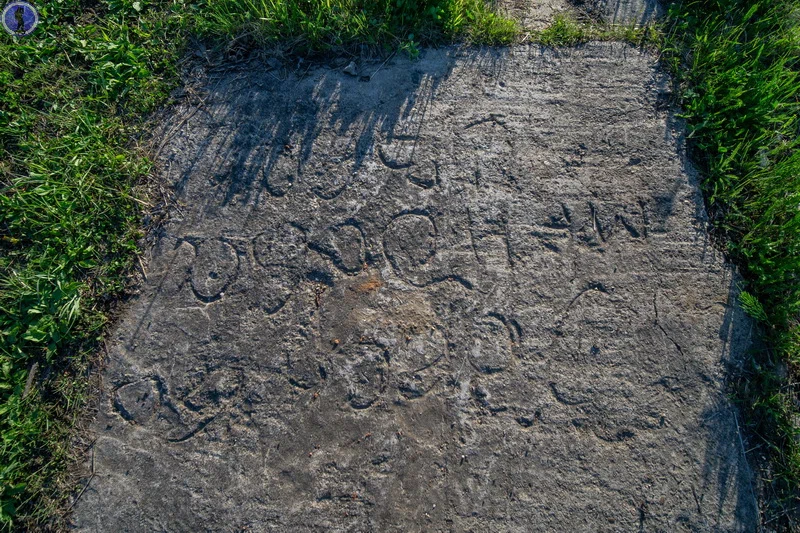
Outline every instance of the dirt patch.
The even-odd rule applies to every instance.
[[[202,106],[181,105],[164,128],[163,166],[181,199],[152,253],[147,281],[113,335],[96,426],[92,481],[74,508],[78,530],[448,531],[592,530],[753,531],[758,514],[736,419],[723,390],[728,368],[737,366],[749,341],[750,325],[736,305],[736,278],[707,240],[706,221],[694,176],[683,155],[682,130],[665,108],[667,84],[652,58],[624,44],[594,44],[560,53],[531,46],[489,51],[445,49],[424,52],[420,61],[365,65],[369,81],[315,65],[284,76],[260,67],[210,76]]]

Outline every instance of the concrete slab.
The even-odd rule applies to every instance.
[[[420,60],[360,66],[370,81],[321,67],[282,77],[259,68],[211,76],[203,106],[180,105],[164,127],[163,178],[176,186],[181,200],[151,253],[147,281],[112,335],[95,430],[94,478],[75,506],[74,525],[80,531],[755,531],[758,514],[734,414],[724,393],[727,368],[738,365],[749,341],[750,324],[736,305],[736,278],[709,242],[696,178],[683,153],[681,128],[666,108],[666,83],[653,58],[623,44],[603,43],[561,52],[523,46],[504,50],[426,50]]]

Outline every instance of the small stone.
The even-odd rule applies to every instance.
[[[115,397],[115,406],[118,410],[124,419],[141,424],[147,422],[152,415],[155,409],[156,399],[156,391],[153,382],[149,379],[145,379],[140,381],[125,385],[117,390]]]
[[[353,76],[357,76],[358,74],[358,69],[355,62],[351,61],[343,70],[344,73]]]

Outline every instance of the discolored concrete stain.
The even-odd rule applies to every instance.
[[[95,429],[94,476],[73,510],[77,531],[754,531],[758,513],[734,413],[724,393],[725,379],[748,346],[750,325],[736,305],[736,277],[709,243],[695,175],[684,157],[681,127],[666,108],[668,83],[655,66],[655,59],[627,45],[604,43],[561,52],[525,46],[498,50],[428,49],[417,62],[400,59],[361,66],[373,76],[367,82],[321,66],[282,77],[257,67],[208,77],[201,107],[179,104],[161,132],[164,179],[175,185],[180,199],[151,254],[147,280],[112,334]]]

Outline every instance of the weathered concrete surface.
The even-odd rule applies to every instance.
[[[97,420],[93,480],[75,506],[74,524],[83,531],[755,531],[757,513],[734,413],[723,392],[727,366],[736,365],[748,341],[749,325],[735,305],[735,279],[707,239],[703,210],[693,174],[683,158],[679,129],[665,108],[665,81],[654,68],[654,59],[622,44],[593,44],[574,51],[556,52],[524,47],[498,51],[427,50],[418,63],[398,59],[384,66],[367,82],[324,68],[311,68],[300,78],[257,69],[210,77],[203,107],[180,106],[164,130],[164,171],[183,199],[152,252],[147,281],[113,335]]]

